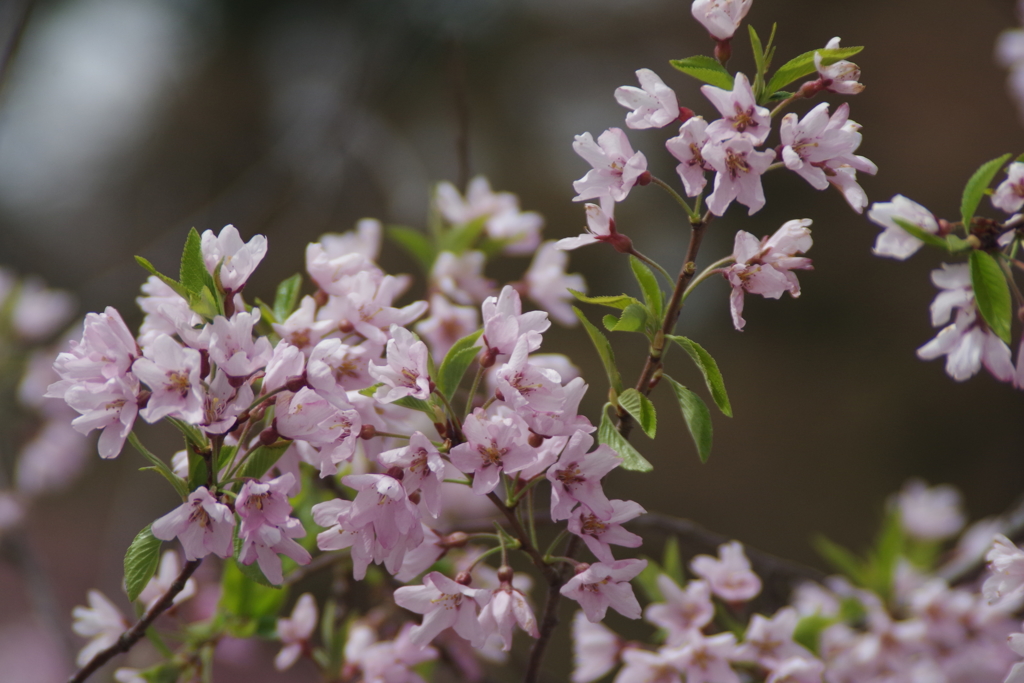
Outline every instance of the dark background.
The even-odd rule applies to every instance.
[[[459,141],[465,128],[471,174],[486,173],[495,189],[517,192],[524,208],[545,214],[549,238],[577,234],[585,221],[570,184],[588,169],[570,147],[575,134],[623,125],[624,111],[611,96],[616,86],[635,83],[634,70],[652,67],[677,91],[681,103],[710,118],[715,113],[694,82],[667,65],[669,59],[710,52],[711,43],[682,0],[358,0],[331,3],[223,0],[69,0],[35,3],[0,94],[0,264],[78,293],[82,314],[113,304],[133,326],[141,319],[132,302],[144,275],[131,258],[137,253],[172,273],[187,230],[236,225],[244,235],[267,234],[271,250],[246,292],[267,299],[278,281],[301,269],[304,246],[325,232],[347,230],[361,217],[423,227],[431,184],[460,178]],[[815,271],[800,274],[804,295],[775,302],[748,296],[743,334],[730,326],[726,284],[715,278],[686,304],[679,328],[715,355],[727,381],[736,417],[715,416],[715,446],[710,462],[701,466],[665,386],[654,393],[662,420],[657,443],[637,433],[633,441],[656,467],[654,475],[614,474],[614,497],[634,498],[650,510],[683,516],[763,550],[821,566],[808,540],[817,531],[857,549],[869,543],[886,497],[912,475],[962,488],[972,518],[1002,512],[1024,489],[1022,395],[984,373],[960,385],[944,375],[942,361],[922,363],[913,352],[935,335],[927,319],[937,254],[926,251],[903,263],[871,256],[876,227],[852,211],[836,191],[816,192],[795,174],[779,171],[766,179],[767,207],[749,220],[739,205],[713,224],[700,258],[704,265],[729,253],[737,228],[764,236],[791,218],[813,218]],[[861,153],[879,164],[879,174],[861,180],[872,202],[902,193],[949,219],[957,217],[962,185],[978,165],[1005,152],[1023,152],[1020,121],[991,53],[998,32],[1017,24],[1011,2],[983,1],[838,2],[756,0],[748,18],[764,38],[777,21],[777,65],[840,34],[843,45],[867,45],[858,58],[867,90],[850,100],[852,118],[864,126]],[[121,555],[138,529],[174,506],[174,497],[128,449],[116,462],[94,458],[79,486],[34,507],[28,530],[64,616],[95,586],[120,601]],[[59,679],[62,666],[36,626],[26,625],[20,579],[0,565],[0,670],[23,671],[19,681]],[[674,272],[685,250],[686,219],[663,192],[638,187],[616,213],[620,229]],[[611,294],[631,288],[627,264],[600,245],[573,253],[572,268],[586,274],[592,293]],[[592,383],[583,410],[596,419],[606,388],[594,354],[578,329],[548,333],[544,351],[571,351]],[[676,181],[662,131],[628,133],[657,176]],[[636,378],[645,351],[637,340],[616,340],[624,377]],[[24,4],[0,2],[5,42],[15,32]],[[391,272],[416,272],[405,256],[386,246],[382,265]],[[749,46],[737,38],[731,67],[751,72]],[[697,386],[698,375],[675,354],[675,374]],[[513,280],[529,262],[523,260],[488,273]],[[162,431],[145,436],[157,445]]]

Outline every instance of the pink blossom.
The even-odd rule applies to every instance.
[[[701,86],[701,91],[711,102],[723,117],[711,123],[706,130],[707,137],[713,141],[722,141],[741,135],[746,135],[753,144],[760,145],[764,143],[771,131],[771,120],[768,109],[757,105],[752,88],[746,76],[741,73],[736,73],[732,91],[708,85]]]
[[[1024,204],[1024,163],[1015,161],[1006,168],[1007,177],[997,187],[991,198],[992,204],[1003,211],[1011,214],[1019,211]]]
[[[572,435],[557,463],[549,468],[546,475],[552,485],[551,512],[553,520],[568,519],[577,502],[583,503],[596,514],[607,520],[615,513],[615,508],[604,494],[600,480],[621,463],[621,459],[609,446],[602,444],[592,452],[586,453],[594,442],[593,437],[581,430]]]
[[[641,87],[623,86],[616,89],[615,98],[620,105],[632,110],[626,117],[626,124],[629,128],[636,129],[661,128],[678,119],[680,111],[677,99],[673,90],[666,85],[659,76],[649,69],[639,69],[636,74]]]
[[[791,657],[813,658],[814,654],[793,640],[793,634],[799,620],[799,616],[794,608],[786,606],[769,619],[759,614],[753,614],[744,636],[744,641],[735,652],[735,659],[742,661],[753,661],[767,669],[773,669]]]
[[[721,633],[707,638],[700,631],[694,631],[686,643],[663,651],[664,656],[671,662],[673,667],[685,674],[687,683],[740,683],[741,679],[729,664],[736,656],[736,636],[732,633]]]
[[[362,270],[346,280],[344,293],[331,297],[328,302],[318,313],[318,320],[330,319],[340,326],[352,329],[373,343],[383,345],[389,339],[384,330],[393,325],[405,326],[413,322],[426,312],[428,305],[426,301],[417,301],[402,308],[396,308],[391,305],[408,285],[408,280],[387,275],[383,276]]]
[[[348,254],[358,254],[372,262],[376,261],[380,253],[383,229],[381,222],[373,218],[363,218],[358,220],[354,230],[350,230],[340,234],[328,233],[321,236],[320,243],[328,255],[332,256]]]
[[[825,663],[815,658],[791,657],[779,663],[770,673],[765,683],[821,683],[825,670]]]
[[[292,539],[305,536],[306,532],[299,520],[289,516],[292,509],[287,499],[287,493],[294,483],[294,476],[289,473],[266,482],[250,480],[243,485],[237,498],[235,508],[241,519],[238,535],[242,542],[238,558],[241,563],[250,564],[256,560],[265,577],[274,585],[281,584],[283,580],[282,567],[278,553],[286,554],[299,564],[307,564],[311,558],[308,552]]]
[[[160,334],[175,335],[180,327],[189,329],[204,322],[202,318],[190,308],[186,300],[155,276],[151,275],[141,287],[143,295],[136,298],[136,303],[146,314],[138,334],[138,344],[143,347],[148,346]]]
[[[592,622],[583,611],[577,611],[573,618],[572,628],[574,668],[571,679],[573,683],[591,683],[603,677],[614,668],[617,663],[622,646],[621,639],[613,632],[602,624]]]
[[[775,158],[775,150],[755,151],[751,138],[741,135],[717,141],[713,139],[701,149],[704,159],[717,173],[713,192],[707,199],[708,209],[717,216],[723,215],[733,199],[748,207],[748,215],[755,213],[765,205],[765,199],[761,182],[761,176]]]
[[[157,572],[138,595],[138,600],[142,602],[147,610],[168,592],[181,571],[181,563],[177,553],[173,550],[166,550],[162,555]],[[186,582],[183,588],[173,599],[173,604],[177,605],[195,595],[196,591],[196,584],[194,579],[190,578]]]
[[[289,618],[278,618],[276,628],[278,637],[284,646],[275,658],[274,663],[277,670],[282,671],[291,667],[297,660],[302,653],[304,647],[308,642],[317,624],[317,608],[315,600],[311,593],[304,593],[298,599]]]
[[[422,495],[422,502],[430,514],[436,519],[440,511],[440,486],[445,476],[445,464],[438,450],[422,432],[416,431],[411,436],[407,446],[381,453],[377,458],[381,465],[390,468],[398,468],[403,471],[402,486],[407,494],[419,491]]]
[[[819,74],[822,87],[827,91],[842,94],[857,94],[864,90],[864,85],[857,82],[861,74],[860,68],[855,64],[846,60],[839,60],[828,66],[823,66],[823,59],[820,52],[815,52],[814,59],[816,69]],[[825,49],[840,49],[840,37],[834,37],[826,44]]]
[[[583,276],[579,274],[566,274],[566,267],[568,263],[568,255],[563,252],[554,241],[546,241],[538,249],[530,266],[523,278],[528,296],[560,324],[567,326],[575,326],[578,321],[569,303],[575,300],[569,289],[586,293],[587,287]]]
[[[692,5],[691,12],[694,18],[704,26],[712,37],[720,41],[730,40],[749,10],[753,0],[695,0]]]
[[[455,342],[479,328],[479,316],[478,309],[474,307],[452,305],[447,298],[439,294],[433,294],[430,300],[430,316],[416,323],[415,330],[428,343],[434,358],[441,361]]]
[[[512,642],[512,629],[516,625],[534,638],[540,638],[535,616],[523,593],[515,588],[508,582],[503,582],[500,588],[494,590],[489,600],[482,610],[478,618],[480,628],[484,633],[485,638],[495,634],[501,638],[503,651],[510,651]]]
[[[74,620],[72,627],[76,634],[93,639],[77,654],[76,663],[80,667],[87,664],[94,656],[117,642],[121,635],[128,627],[128,623],[118,608],[97,590],[89,590],[88,595],[89,607],[76,606],[72,613]]]
[[[733,257],[736,263],[722,271],[731,286],[730,305],[735,328],[740,331],[746,324],[742,316],[744,293],[758,294],[767,298],[779,299],[787,290],[793,298],[800,295],[800,286],[796,276],[792,271],[798,269],[807,270],[812,268],[810,259],[794,255],[808,251],[812,244],[809,227],[811,219],[786,221],[772,236],[759,239],[744,231],[738,231],[735,236]]]
[[[193,349],[183,347],[167,335],[162,335],[145,349],[146,356],[135,361],[132,368],[136,376],[151,388],[152,394],[146,407],[140,411],[140,415],[149,422],[155,422],[169,415],[194,424],[203,421],[203,396],[200,371],[201,364],[200,353]]]
[[[989,563],[988,568],[992,575],[987,578],[982,588],[983,597],[991,603],[1002,601],[1008,602],[1024,594],[1024,552],[1009,539],[1001,534],[997,534],[994,539],[993,546],[984,559]]]
[[[114,377],[101,384],[86,383],[72,386],[66,390],[64,397],[69,406],[81,414],[72,421],[72,426],[82,434],[87,434],[95,429],[102,429],[98,442],[98,451],[100,456],[107,459],[116,457],[122,449],[125,441],[132,430],[138,411],[137,399],[139,390],[138,380],[131,373],[123,378]],[[54,384],[47,395],[52,395]]]
[[[32,496],[47,492],[53,492],[63,489],[81,474],[87,460],[87,441],[67,420],[66,415],[47,420],[38,434],[22,448],[18,458],[15,474],[16,489]]]
[[[359,475],[348,475],[342,478],[344,484],[358,491],[352,506],[349,520],[351,528],[358,529],[371,526],[376,540],[386,551],[400,546],[408,550],[417,547],[422,539],[419,508],[409,498],[406,490],[399,479],[383,474],[363,474]]]
[[[542,340],[542,333],[551,326],[546,312],[538,311],[522,312],[522,305],[519,293],[511,285],[506,285],[497,297],[492,296],[485,299],[481,307],[484,329],[482,337],[484,346],[497,359],[512,354],[521,338],[525,339],[527,352],[535,351],[540,347]]]
[[[694,197],[702,192],[707,182],[705,173],[714,169],[704,159],[702,151],[708,140],[707,132],[708,124],[702,117],[696,116],[690,118],[681,125],[678,136],[668,139],[665,144],[668,151],[680,162],[676,168],[685,189],[687,196]]]
[[[505,252],[511,254],[529,254],[539,242],[543,219],[538,213],[520,211],[519,200],[514,194],[507,192],[493,192],[487,179],[481,175],[470,180],[464,200],[452,183],[442,182],[437,187],[435,202],[444,219],[456,225],[462,225],[478,219],[484,219],[487,234],[492,240],[507,241]]]
[[[351,405],[347,397],[347,392],[362,389],[374,383],[368,371],[371,359],[379,356],[379,347],[375,350],[372,344],[351,346],[338,339],[327,339],[318,343],[310,353],[307,366],[307,381],[316,392],[340,410],[350,409]]]
[[[108,306],[102,314],[90,313],[86,315],[81,341],[70,341],[70,351],[59,354],[54,363],[54,369],[62,380],[50,386],[46,395],[52,397],[63,397],[67,388],[80,382],[86,382],[102,384],[111,379],[129,376],[132,364],[141,354],[134,338],[116,309]]]
[[[254,308],[251,313],[244,311],[237,312],[230,320],[222,316],[216,316],[209,328],[209,346],[210,360],[217,365],[219,369],[234,378],[247,378],[257,371],[264,368],[272,357],[273,349],[269,340],[263,336],[253,339],[253,328],[260,320],[260,308]]]
[[[962,508],[961,494],[952,486],[948,485],[929,487],[920,479],[912,479],[905,484],[893,502],[899,512],[901,526],[908,535],[923,540],[942,540],[955,535],[962,529],[966,521]]]
[[[262,235],[256,235],[247,244],[243,242],[236,228],[230,225],[223,227],[219,235],[215,236],[212,231],[207,230],[202,234],[201,247],[205,265],[212,276],[215,272],[220,263],[220,282],[225,291],[232,292],[240,291],[265,255],[267,250],[267,238]]]
[[[336,241],[326,239],[327,234],[318,242],[307,244],[305,255],[306,269],[313,281],[324,291],[332,295],[345,296],[353,278],[358,275],[365,272],[375,279],[380,277],[381,272],[367,255],[359,251],[350,251],[347,247],[344,239]]]
[[[559,250],[573,250],[583,246],[600,242],[606,242],[622,253],[629,253],[632,249],[632,243],[629,237],[616,231],[613,215],[614,209],[614,201],[608,196],[602,196],[600,200],[600,206],[588,203],[585,207],[587,218],[586,232],[578,236],[559,240],[556,245]]]
[[[630,644],[622,649],[621,657],[623,661],[623,666],[616,676],[615,683],[682,683],[681,673],[671,663],[662,651],[653,652]]]
[[[673,645],[683,642],[691,631],[703,629],[714,618],[714,605],[711,600],[710,586],[706,581],[694,580],[688,582],[684,591],[671,578],[664,574],[660,574],[657,579],[657,584],[665,603],[650,603],[644,610],[644,618],[651,623],[666,630],[668,634],[667,643]]]
[[[387,343],[387,365],[368,365],[368,372],[373,379],[384,384],[376,390],[374,397],[378,401],[389,403],[407,396],[426,400],[432,391],[427,366],[427,349],[425,344],[404,328],[393,324],[390,330],[391,338]]]
[[[203,400],[203,418],[201,423],[203,430],[209,434],[223,434],[232,430],[236,423],[236,418],[246,410],[253,401],[254,395],[251,385],[247,382],[236,388],[232,386],[232,381],[226,373],[220,372],[207,384]]]
[[[607,609],[610,607],[631,620],[641,617],[642,611],[629,582],[639,574],[647,565],[647,560],[626,559],[610,563],[594,563],[568,581],[559,591],[562,595],[578,602],[589,620],[595,623],[604,619]]]
[[[641,175],[647,171],[647,160],[641,152],[634,152],[624,132],[618,128],[610,128],[600,135],[596,143],[589,132],[576,136],[572,148],[594,168],[582,178],[574,182],[574,188],[578,194],[573,200],[578,201],[609,196],[616,202],[624,200]]]
[[[483,270],[487,259],[483,252],[472,250],[457,255],[449,251],[443,251],[437,256],[430,274],[431,285],[457,303],[465,305],[481,302],[493,293],[495,288],[495,282],[483,276]]]
[[[310,296],[303,296],[297,309],[282,322],[272,324],[273,329],[281,338],[285,342],[302,350],[304,354],[308,356],[314,347],[326,336],[337,331],[337,324],[329,320],[316,321],[317,306],[314,298]]]
[[[345,658],[349,665],[356,665],[361,669],[364,683],[426,683],[414,668],[421,663],[438,659],[438,651],[432,647],[421,648],[411,642],[410,635],[415,626],[407,621],[392,641],[367,642],[368,637],[360,643],[359,631],[368,632],[368,627],[356,627],[355,639],[351,636],[345,647]]]
[[[614,561],[610,546],[611,544],[632,548],[640,547],[643,541],[641,537],[628,531],[621,526],[624,522],[631,520],[646,512],[644,508],[634,501],[610,500],[613,512],[610,516],[604,518],[591,511],[585,504],[577,507],[568,521],[568,530],[582,538],[595,557],[602,562],[610,563]]]
[[[927,233],[938,234],[939,227],[934,215],[924,207],[901,195],[895,195],[891,202],[874,204],[867,214],[868,219],[886,229],[878,236],[873,250],[874,254],[903,260],[914,254],[923,246],[923,242],[909,234],[898,225],[894,219],[900,219],[916,226]]]
[[[404,586],[394,590],[394,604],[424,616],[423,622],[410,633],[409,641],[421,648],[425,647],[442,631],[450,627],[459,635],[468,640],[476,647],[482,646],[485,636],[477,621],[477,606],[486,605],[489,591],[471,588],[461,585],[437,572],[432,572],[424,577],[422,586]]]
[[[478,409],[466,418],[463,428],[467,441],[452,448],[450,452],[451,461],[461,472],[474,474],[473,491],[478,495],[486,495],[498,485],[501,472],[514,473],[532,464],[535,459],[534,449],[528,445],[528,428],[519,416],[504,417],[494,416],[487,418],[482,410]]]
[[[695,574],[708,581],[713,593],[728,602],[746,602],[760,593],[762,585],[758,576],[751,571],[751,566],[744,553],[742,545],[736,540],[719,546],[719,557],[715,558],[707,555],[699,555],[692,560],[691,569]]]
[[[305,370],[306,358],[300,349],[285,341],[281,341],[277,344],[265,369],[265,374],[262,385],[262,393],[268,393],[284,387],[289,379],[301,377]]]
[[[10,314],[13,327],[16,334],[23,339],[31,341],[43,340],[51,335],[67,322],[74,311],[76,305],[75,298],[66,291],[47,289],[41,279],[34,277],[27,277],[22,281]],[[11,302],[4,302],[5,307]]]
[[[191,561],[204,557],[211,552],[223,558],[229,557],[233,551],[232,534],[235,523],[235,517],[227,506],[220,503],[211,495],[204,485],[190,493],[187,501],[153,523],[151,529],[154,536],[159,539],[169,541],[176,537],[181,541],[187,560]]]

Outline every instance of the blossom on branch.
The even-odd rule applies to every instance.
[[[674,91],[666,85],[658,75],[649,69],[641,69],[635,71],[641,87],[621,86],[614,91],[615,99],[621,105],[632,110],[626,117],[626,125],[632,129],[661,128],[678,119],[680,112],[678,102]]]
[[[823,66],[823,59],[820,52],[815,52],[814,57],[815,67],[819,75],[821,87],[827,91],[840,94],[857,94],[863,91],[864,86],[858,82],[861,72],[859,66],[846,60],[839,60],[828,66]],[[834,37],[826,44],[825,49],[840,49],[840,37]]]
[[[730,40],[749,10],[753,0],[694,0],[691,9],[692,16],[707,29],[710,35],[720,41]]]
[[[910,234],[896,223],[896,218],[913,225],[928,233],[935,234],[939,233],[939,225],[934,215],[923,206],[901,195],[896,195],[887,203],[875,203],[868,212],[868,219],[886,229],[878,236],[873,250],[873,254],[904,260],[915,253],[923,246],[923,242]]]
[[[572,149],[594,167],[585,176],[572,184],[578,194],[572,201],[580,201],[608,196],[616,202],[624,200],[641,175],[647,172],[647,158],[640,152],[634,152],[624,132],[618,128],[611,128],[602,133],[596,143],[589,132],[576,136]]]
[[[151,529],[153,536],[166,542],[176,537],[181,541],[187,560],[191,561],[204,557],[211,552],[223,558],[229,557],[232,553],[232,534],[235,524],[235,517],[227,506],[220,503],[211,495],[205,486],[201,486],[190,493],[186,502],[166,515],[153,522]]]
[[[631,620],[641,617],[642,611],[629,582],[638,575],[647,565],[647,561],[638,559],[625,559],[610,563],[596,563],[586,566],[585,570],[577,574],[559,589],[562,595],[578,602],[591,623],[595,623],[604,619],[607,609],[610,607]]]
[[[249,277],[262,260],[267,252],[267,238],[262,235],[256,235],[247,243],[243,242],[237,229],[231,225],[226,225],[216,237],[211,230],[204,231],[201,237],[201,248],[205,265],[212,276],[220,264],[219,281],[224,290],[230,293],[240,291],[244,286]]]
[[[705,161],[717,172],[713,191],[707,198],[707,208],[717,216],[723,215],[730,204],[735,200],[748,207],[748,215],[752,215],[764,207],[765,201],[761,178],[775,158],[775,150],[755,151],[753,139],[746,135],[739,135],[721,140],[712,139],[703,147],[702,152]],[[708,130],[710,136],[711,125]]]
[[[394,590],[394,604],[424,616],[422,623],[411,631],[409,639],[412,644],[424,649],[442,631],[450,627],[459,635],[468,640],[476,647],[482,646],[485,639],[485,631],[479,627],[477,619],[477,607],[486,605],[490,592],[483,589],[473,589],[455,582],[437,571],[425,575],[422,586],[404,586]]]

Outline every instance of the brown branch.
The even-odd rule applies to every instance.
[[[558,610],[562,596],[561,589],[573,574],[573,567],[565,566],[559,571],[555,571],[549,581],[548,590],[543,615],[539,625],[539,637],[532,647],[525,677],[523,683],[537,683],[540,672],[540,667],[551,637],[559,623]],[[566,550],[566,556],[572,558],[578,549],[579,536],[572,536]]]
[[[93,673],[118,654],[126,653],[139,641],[158,616],[172,606],[174,598],[183,590],[187,581],[202,562],[202,558],[186,563],[182,570],[168,590],[144,615],[136,624],[122,634],[114,644],[96,654],[93,658],[69,679],[67,683],[82,683]]]

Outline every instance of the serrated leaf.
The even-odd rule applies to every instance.
[[[667,375],[662,375],[672,387],[691,436],[696,446],[701,462],[706,463],[710,455],[713,438],[713,431],[710,413],[706,405],[700,397]]]
[[[159,564],[161,540],[156,538],[152,534],[150,525],[146,525],[135,538],[130,545],[124,557],[124,579],[125,587],[129,600],[134,602],[156,572]]]
[[[206,267],[201,248],[201,237],[194,227],[189,230],[181,257],[179,277],[181,284],[189,294],[198,299],[201,295],[204,287],[208,286],[217,288]]]
[[[733,87],[733,77],[715,58],[699,55],[682,59],[670,60],[670,64],[675,68],[699,80],[724,90],[731,91]]]
[[[827,66],[856,55],[863,50],[863,46],[848,47],[833,49],[820,49],[806,52],[788,61],[779,68],[768,82],[765,92],[773,93],[800,78],[816,72],[814,61],[814,53],[821,53],[823,66]]]
[[[299,301],[302,283],[302,275],[297,273],[283,281],[278,285],[275,296],[273,307],[274,318],[278,321],[285,321],[296,309]]]
[[[971,177],[965,186],[962,197],[961,208],[961,214],[964,228],[969,234],[971,221],[983,196],[1003,164],[1010,158],[1011,154],[1005,154],[981,165]]]
[[[866,584],[866,576],[861,560],[852,552],[822,535],[818,535],[813,538],[812,543],[819,554],[837,570],[841,572],[857,584],[862,586]]]
[[[731,406],[724,384],[724,380],[715,360],[705,349],[695,342],[683,336],[667,335],[666,337],[676,343],[685,350],[703,374],[706,384],[716,404],[722,413],[729,417],[733,417]]]
[[[613,449],[622,459],[621,468],[632,471],[647,472],[653,470],[653,465],[647,460],[619,433],[608,414],[607,408],[611,405],[607,403],[602,410],[602,417],[598,432],[598,439],[599,443],[607,445]]]
[[[648,437],[655,438],[657,422],[655,408],[648,398],[632,387],[619,394],[619,404],[636,420]]]
[[[434,246],[425,234],[417,230],[402,226],[387,226],[387,237],[404,250],[418,263],[425,273],[429,273],[436,257],[436,252]]]
[[[447,399],[451,400],[469,367],[480,352],[480,348],[475,345],[483,330],[479,330],[456,341],[448,351],[440,366],[435,382],[437,387]]]
[[[645,303],[654,316],[660,320],[663,314],[663,295],[656,277],[647,265],[635,257],[631,255],[630,260],[631,268],[643,294]]]
[[[291,444],[289,443],[281,446],[267,446],[263,445],[259,446],[249,454],[241,471],[240,476],[244,478],[261,478],[278,461]]]
[[[634,303],[640,303],[636,298],[624,294],[615,296],[602,296],[590,297],[581,292],[571,289],[567,290],[579,301],[592,304],[601,305],[622,310]]]
[[[620,317],[616,319],[612,316],[606,316],[603,320],[607,329],[611,331],[638,332],[645,332],[649,317],[649,313],[645,306],[639,303],[632,303],[624,309]],[[615,322],[609,326],[609,318]]]
[[[948,250],[950,244],[943,238],[928,232],[916,225],[902,218],[894,216],[892,219],[899,227],[912,236],[928,245]]]
[[[678,540],[677,536],[669,536],[666,541],[663,550],[663,557],[662,562],[663,572],[676,582],[677,585],[682,586],[685,582],[685,573],[683,567],[683,560],[680,552]]]
[[[989,328],[1007,344],[1011,344],[1012,302],[1006,277],[996,258],[984,251],[973,250],[969,257],[971,280],[977,306]]]
[[[169,287],[177,294],[187,301],[189,300],[189,293],[180,283],[165,275],[159,272],[148,260],[143,257],[136,255],[134,258],[139,265],[152,275],[156,277]]]
[[[573,306],[572,309],[585,328],[593,343],[598,353],[608,377],[610,386],[618,393],[622,391],[623,387],[620,374],[615,361],[614,353],[609,341],[602,332],[595,327],[577,307]]]

